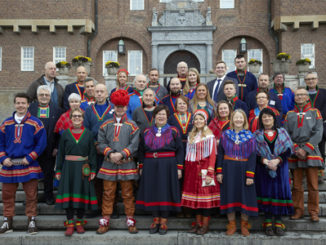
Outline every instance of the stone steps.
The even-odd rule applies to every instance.
[[[43,202],[39,202],[37,205],[38,214],[41,215],[50,215],[65,214],[64,210],[55,209],[55,205],[48,205]],[[16,202],[15,207],[15,213],[18,215],[23,215],[25,211],[25,207],[23,203],[24,202]],[[320,203],[319,208],[320,206],[320,210],[319,215],[322,217],[326,217],[326,203]],[[124,207],[123,203],[119,202],[117,206],[118,206],[118,208],[119,214],[123,215],[124,213]],[[144,211],[140,210],[136,210],[135,214],[138,215],[142,215],[146,214]],[[307,216],[309,215],[307,209],[307,205],[305,202],[305,211],[304,215]],[[2,213],[3,209],[3,203],[0,203],[0,213]],[[218,213],[217,209],[215,213]]]
[[[261,233],[253,233],[248,237],[244,237],[237,233],[230,237],[225,235],[224,232],[210,232],[203,236],[189,234],[185,232],[169,231],[166,235],[162,236],[157,234],[151,235],[146,231],[141,231],[137,234],[132,235],[127,233],[126,231],[110,231],[103,235],[98,235],[91,231],[88,231],[84,234],[75,234],[71,237],[65,237],[61,231],[56,231],[52,232],[40,232],[36,235],[28,235],[24,232],[15,232],[1,235],[1,244],[12,245],[64,245],[68,244],[89,245],[108,245],[151,245],[155,244],[166,245],[221,245],[241,245],[245,244],[256,245],[287,245],[294,242],[297,245],[303,245],[307,244],[312,245],[325,245],[326,234],[309,232],[304,233],[296,232],[288,232],[284,237],[268,237]]]
[[[312,223],[308,217],[304,217],[306,218],[294,221],[287,218],[283,219],[288,231],[294,232],[307,231],[315,232],[320,231],[326,231],[326,218],[321,218],[319,223]],[[65,215],[41,215],[37,217],[37,225],[40,231],[44,231],[65,230],[63,223],[66,219]],[[183,231],[187,231],[194,220],[194,218],[178,218],[172,217],[168,219],[168,224],[169,230]],[[225,231],[227,223],[227,219],[225,215],[218,217],[212,217],[210,223],[210,230],[215,231]],[[126,216],[121,216],[117,219],[110,219],[110,226],[112,230],[127,230],[126,221]],[[137,226],[138,230],[148,230],[150,225],[152,222],[152,217],[148,215],[146,216],[136,216]],[[27,217],[23,215],[18,215],[14,217],[14,230],[25,231],[27,226]],[[252,218],[250,220],[253,231],[262,231],[262,227],[261,225],[264,219],[263,215],[258,217]],[[99,217],[95,218],[90,218],[86,219],[88,222],[85,228],[90,231],[95,231],[98,227],[98,223]],[[240,217],[237,217],[238,227],[240,227]]]

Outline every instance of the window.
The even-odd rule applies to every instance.
[[[173,0],[160,0],[161,3],[165,3],[170,2]],[[193,2],[204,2],[204,0],[193,0]]]
[[[53,62],[56,64],[61,61],[66,61],[66,47],[53,47]]]
[[[117,53],[117,51],[113,50],[104,50],[103,53],[103,76],[108,76],[107,69],[105,67],[105,63],[109,61],[118,61],[117,56],[118,58]]]
[[[223,50],[222,51],[222,59],[227,65],[227,72],[230,72],[235,70],[234,60],[237,54],[237,50],[229,49],[225,49]]]
[[[305,44],[301,44],[301,59],[308,58],[311,60],[311,66],[310,64],[309,68],[315,68],[315,44],[311,43],[307,43]]]
[[[128,51],[128,70],[130,74],[130,75],[134,76],[135,75],[142,73],[142,51],[140,50],[132,50]]]
[[[260,71],[258,72],[262,73],[263,71],[263,50],[261,49],[249,49],[247,54],[248,61],[248,63],[250,59],[254,59],[258,60],[262,62],[262,65],[260,67]]]
[[[0,72],[2,69],[2,47],[0,47]]]
[[[34,47],[21,47],[21,71],[34,71]]]
[[[130,10],[144,10],[144,0],[130,0]]]
[[[220,8],[223,9],[229,9],[234,8],[234,0],[220,0]]]

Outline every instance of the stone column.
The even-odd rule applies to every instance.
[[[152,45],[152,68],[156,68],[159,69],[158,64],[158,45]],[[161,70],[160,72],[162,72]]]

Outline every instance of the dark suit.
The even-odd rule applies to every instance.
[[[221,100],[226,100],[226,96],[224,94],[223,88],[225,81],[230,80],[234,82],[236,86],[236,94],[238,94],[238,81],[236,79],[225,76],[222,82],[219,87],[217,98],[217,101],[215,102],[219,102]],[[209,81],[207,84],[209,91],[209,93],[212,99],[214,100],[214,98],[212,96],[215,82],[217,82],[217,77],[216,79]]]

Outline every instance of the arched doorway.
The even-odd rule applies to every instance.
[[[176,73],[177,64],[181,61],[183,61],[187,63],[189,68],[192,67],[196,68],[199,72],[200,74],[200,65],[199,61],[195,55],[190,52],[184,50],[182,51],[176,51],[169,55],[165,61],[164,66],[164,73],[167,74],[171,74]]]

